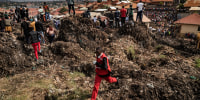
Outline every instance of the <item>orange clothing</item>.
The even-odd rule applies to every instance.
[[[34,29],[34,31],[36,31],[35,22],[36,21],[34,21],[30,23],[30,27],[33,27]]]

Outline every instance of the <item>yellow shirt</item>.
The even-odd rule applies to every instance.
[[[35,22],[36,21],[34,21],[30,23],[30,27],[33,27],[34,29],[34,31],[36,31]]]

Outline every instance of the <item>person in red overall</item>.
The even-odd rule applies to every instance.
[[[96,65],[96,75],[95,79],[94,86],[92,94],[91,100],[96,100],[96,99],[98,92],[99,87],[102,79],[104,79],[110,83],[114,83],[118,84],[118,79],[110,76],[111,71],[107,57],[102,51],[102,49],[98,47],[96,50],[96,54],[97,56],[96,61],[92,62]]]
[[[29,40],[31,42],[34,49],[35,54],[36,58],[36,61],[38,61],[38,53],[37,48],[38,48],[40,53],[41,53],[40,44],[39,36],[40,34],[36,31],[33,30],[33,27],[29,27],[31,31],[29,33],[29,37],[30,35]],[[41,35],[41,37],[42,37],[42,36]]]

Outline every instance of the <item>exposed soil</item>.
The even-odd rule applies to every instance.
[[[26,75],[30,78],[19,78],[18,81],[9,81],[12,82],[16,82],[16,84],[31,81],[31,79],[36,79],[40,78],[42,80],[47,78],[55,80],[51,83],[53,88],[44,89],[39,87],[32,88],[29,92],[33,95],[29,98],[34,100],[69,99],[79,99],[77,100],[89,99],[92,91],[95,73],[95,68],[92,63],[95,59],[95,55],[94,51],[97,46],[103,47],[106,55],[109,56],[109,61],[114,77],[119,77],[119,87],[102,80],[98,95],[98,100],[167,100],[200,100],[200,83],[199,79],[200,75],[200,69],[195,66],[195,60],[199,58],[199,51],[195,49],[195,42],[190,43],[182,39],[169,37],[165,38],[161,38],[155,34],[148,32],[145,26],[136,24],[135,27],[127,25],[120,29],[108,29],[104,31],[93,27],[93,22],[88,19],[77,17],[73,18],[69,17],[62,19],[62,22],[59,34],[52,46],[42,46],[43,53],[39,55],[40,62],[35,62],[35,56],[31,45],[24,44],[23,37],[18,33],[12,34],[0,33],[0,73],[1,81],[6,77],[13,77]],[[12,94],[11,89],[5,89],[3,94],[0,90],[1,95],[4,95],[8,96]],[[72,79],[76,86],[72,86],[68,82]],[[85,75],[72,76],[78,72]],[[193,80],[191,76],[197,77]],[[51,92],[56,91],[58,92]]]

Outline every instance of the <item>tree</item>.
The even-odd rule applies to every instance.
[[[67,11],[68,10],[64,7],[60,9],[59,13],[63,14],[63,13]]]

